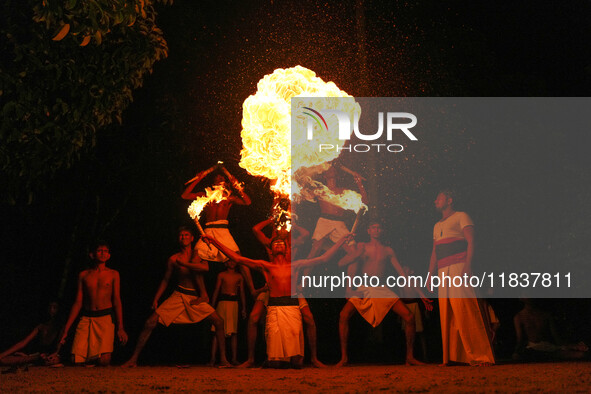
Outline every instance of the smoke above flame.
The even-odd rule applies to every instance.
[[[310,148],[303,129],[292,137],[291,122],[291,115],[297,116],[296,121],[306,122],[305,115],[299,111],[295,114],[291,114],[291,98],[298,97],[298,106],[319,109],[338,109],[351,115],[355,113],[360,114],[360,106],[355,102],[354,98],[338,88],[333,82],[325,82],[312,71],[300,66],[286,69],[277,69],[271,74],[267,75],[258,82],[256,93],[248,97],[243,104],[242,130],[241,135],[243,144],[240,165],[252,175],[265,177],[273,181],[271,188],[275,194],[287,196],[299,194],[301,185],[296,181],[292,183],[292,174],[296,175],[296,180],[308,179],[316,173],[325,171],[328,167],[327,163],[337,158],[341,152],[326,150],[321,152]],[[315,143],[340,144],[337,133],[323,131],[319,127],[314,130]],[[334,130],[338,127],[336,117],[331,116],[326,119],[329,129]],[[350,101],[330,99],[350,97]]]

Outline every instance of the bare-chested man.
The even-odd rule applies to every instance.
[[[236,270],[237,263],[231,259],[226,262],[227,270],[218,274],[215,288],[212,300],[212,305],[216,307],[216,311],[223,320],[224,324],[225,336],[230,338],[231,342],[232,365],[238,365],[237,356],[237,348],[238,310],[240,305],[242,309],[241,315],[244,320],[246,317],[246,306],[243,276]],[[216,359],[218,336],[214,336],[212,342],[211,357],[209,365],[214,366]],[[211,329],[215,331],[215,326]]]
[[[218,203],[210,202],[204,209],[206,223],[204,231],[208,235],[218,240],[226,245],[235,252],[240,253],[239,249],[228,229],[228,217],[230,209],[234,204],[247,206],[251,204],[250,198],[243,190],[242,186],[235,177],[225,170],[221,164],[218,164],[198,173],[182,194],[181,197],[186,200],[194,200],[198,197],[204,196],[205,192],[194,192],[195,187],[208,175],[216,170],[220,172],[215,175],[213,186],[223,185],[228,192],[224,199]],[[198,263],[200,259],[215,262],[225,262],[228,258],[216,248],[212,245],[208,245],[200,239],[195,246],[195,252],[193,258],[193,263]],[[255,291],[249,268],[240,266],[240,270],[246,281],[250,293],[254,295]],[[227,187],[231,185],[231,190]]]
[[[413,354],[415,331],[415,321],[414,316],[392,291],[384,287],[364,287],[356,290],[362,298],[356,297],[349,298],[340,313],[339,324],[339,330],[341,350],[341,359],[337,366],[345,366],[348,362],[348,346],[349,320],[357,310],[365,320],[375,328],[379,325],[387,313],[391,310],[398,314],[405,322],[406,348],[406,363],[412,365],[424,364],[414,358]],[[371,222],[367,231],[370,237],[370,242],[357,244],[356,249],[341,260],[339,266],[349,266],[348,273],[351,277],[357,274],[379,277],[382,281],[386,279],[386,269],[389,262],[393,266],[400,276],[406,276],[395,254],[393,249],[382,244],[379,239],[382,232],[381,224],[375,222]],[[432,301],[427,299],[419,288],[416,288],[427,310],[432,310]]]
[[[275,238],[271,243],[272,262],[261,260],[252,260],[237,254],[214,239],[206,236],[205,238],[213,243],[232,259],[239,263],[261,271],[265,275],[270,293],[266,322],[266,336],[268,360],[271,362],[290,361],[295,368],[302,367],[304,351],[302,317],[300,311],[301,299],[293,298],[292,283],[292,268],[296,270],[307,267],[328,262],[349,237],[344,237],[323,255],[315,258],[290,262],[288,251],[288,244],[283,238]]]
[[[134,351],[130,359],[122,367],[135,367],[140,354],[155,327],[160,323],[166,326],[173,324],[187,324],[196,323],[207,318],[215,327],[217,336],[220,341],[220,356],[221,364],[225,366],[230,365],[225,356],[225,338],[223,321],[203,296],[199,298],[198,286],[202,289],[203,283],[198,272],[208,271],[209,267],[207,261],[199,260],[195,263],[191,262],[192,252],[192,244],[194,237],[190,229],[186,227],[180,227],[178,235],[178,239],[181,250],[168,259],[166,271],[155,295],[152,305],[153,313],[148,319],[139,337]],[[176,274],[176,287],[174,292],[158,307],[158,301],[166,289],[173,274]]]
[[[265,312],[265,308],[268,303],[269,295],[268,291],[258,295],[249,317],[247,337],[248,347],[248,360],[240,366],[243,367],[250,367],[254,365],[255,344],[257,336],[257,331],[258,324]],[[318,360],[317,353],[317,339],[315,322],[309,306],[307,302],[301,302],[300,307],[301,313],[303,318],[311,354],[311,363],[316,367],[325,367],[325,365]],[[283,229],[278,230],[274,228],[272,233],[272,237],[280,236],[288,241],[288,257],[291,261],[291,253],[296,254],[298,247],[302,245],[309,236],[309,232],[305,229],[292,222],[290,233]],[[271,243],[271,239],[263,233],[263,229],[268,226],[275,223],[275,218],[270,218],[253,226],[253,231],[256,237],[265,247],[270,259],[272,259]],[[291,235],[296,232],[298,236],[292,239]]]
[[[340,239],[343,235],[348,233],[349,231],[344,222],[345,214],[346,210],[320,198],[319,197],[318,202],[321,213],[312,236],[313,243],[308,258],[314,257],[318,255],[330,245]],[[333,165],[327,171],[323,173],[326,181],[326,186],[335,194],[340,194],[345,190],[337,185],[337,166]],[[346,171],[354,174],[354,179],[361,195],[362,201],[367,201],[367,195],[360,175],[350,170]],[[344,248],[347,252],[351,252],[351,247],[345,244]]]
[[[82,316],[77,326],[72,348],[72,355],[74,363],[90,363],[98,360],[98,365],[105,366],[110,364],[115,332],[112,316],[114,313],[117,326],[117,337],[122,344],[126,344],[128,337],[123,327],[122,306],[120,296],[120,277],[117,271],[105,266],[111,256],[109,246],[104,242],[98,242],[90,254],[92,261],[92,267],[79,273],[77,295],[59,343],[64,344],[71,326],[83,307]]]

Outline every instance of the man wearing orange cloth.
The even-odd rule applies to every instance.
[[[448,365],[452,362],[464,363],[472,365],[485,366],[493,365],[495,362],[490,339],[490,329],[473,289],[469,286],[461,287],[451,287],[441,286],[439,290],[439,302],[443,349],[443,365]],[[429,269],[430,275],[435,275],[435,268],[437,264],[439,277],[445,275],[449,277],[470,275],[472,262],[475,248],[474,241],[474,225],[470,217],[464,212],[456,212],[453,207],[454,195],[450,190],[443,190],[437,196],[435,203],[436,208],[442,215],[442,219],[435,224],[433,234],[433,246]]]

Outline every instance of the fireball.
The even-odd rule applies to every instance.
[[[355,102],[354,98],[338,88],[333,82],[325,82],[312,71],[300,66],[286,69],[277,69],[271,74],[267,75],[258,82],[256,93],[248,97],[243,104],[242,130],[241,135],[243,144],[240,165],[252,175],[265,177],[273,181],[271,188],[274,193],[285,196],[294,195],[299,192],[299,185],[292,181],[292,175],[301,170],[310,177],[312,168],[321,169],[323,165],[337,158],[340,152],[326,150],[321,153],[307,146],[305,133],[294,135],[295,140],[292,145],[291,115],[291,99],[297,97],[302,100],[298,102],[298,106],[319,109],[338,109],[350,114],[360,114],[360,106]],[[323,132],[317,131],[314,137],[318,143],[337,144],[342,143],[338,138],[337,133],[328,133],[336,127],[337,119],[333,116],[327,118],[327,128]],[[305,115],[298,110],[295,121],[305,121]],[[339,100],[330,98],[350,97],[350,100]]]

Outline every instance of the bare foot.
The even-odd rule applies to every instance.
[[[254,360],[248,360],[238,366],[238,368],[251,368],[255,367]]]
[[[337,367],[343,367],[348,366],[348,359],[342,359],[334,366]]]
[[[484,367],[489,367],[494,366],[494,363],[488,362],[479,362],[475,364],[470,364],[471,366]]]
[[[326,365],[318,360],[319,359],[312,359],[310,360],[313,366],[317,368],[325,368],[328,366]]]
[[[421,365],[425,365],[427,364],[418,360],[413,357],[414,358],[407,358],[406,361],[406,365],[417,365],[415,366]]]
[[[222,368],[232,368],[233,366],[232,364],[225,359],[220,361],[220,365],[217,367]]]
[[[128,360],[128,361],[121,365],[121,368],[133,368],[137,367],[137,363],[136,360],[132,359]]]
[[[441,367],[449,367],[450,365],[450,363],[442,363],[437,366]]]

